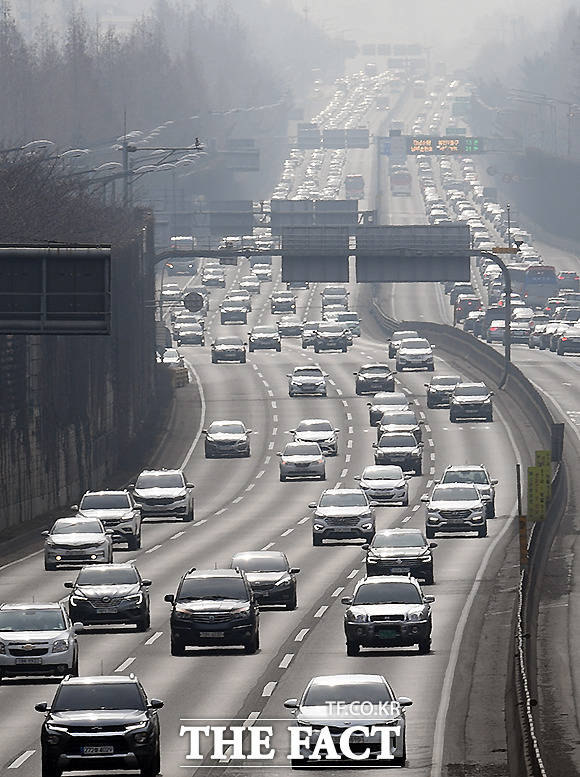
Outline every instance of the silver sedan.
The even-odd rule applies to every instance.
[[[288,477],[297,478],[305,478],[316,477],[323,481],[326,479],[325,460],[321,449],[318,443],[314,442],[292,442],[287,444],[283,452],[277,454],[280,458],[280,481],[285,482]]]

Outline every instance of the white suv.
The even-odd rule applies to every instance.
[[[179,470],[160,469],[162,470],[144,470],[137,479],[136,483],[129,486],[137,503],[140,505],[143,518],[150,517],[172,517],[181,518],[187,522],[194,520],[194,507],[193,492],[194,484],[186,482],[183,473]]]
[[[11,604],[0,604],[0,681],[7,676],[49,675],[54,676],[78,675],[78,648],[76,634],[82,630],[82,624],[77,622],[73,625],[64,607],[59,603],[39,604]]]

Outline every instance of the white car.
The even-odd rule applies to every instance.
[[[430,497],[426,495],[421,497],[421,501],[427,502],[426,517],[426,537],[432,540],[437,532],[477,532],[478,537],[487,537],[486,508],[482,496],[474,484],[454,484],[436,485]]]
[[[373,465],[365,467],[360,476],[355,476],[355,480],[359,481],[359,486],[366,494],[369,499],[379,501],[383,504],[399,503],[404,506],[408,506],[409,501],[408,477],[404,474],[402,468],[396,465]]]
[[[434,371],[434,360],[432,348],[428,341],[423,338],[414,338],[412,339],[404,339],[401,343],[397,351],[396,358],[396,371],[401,371],[408,368],[414,369],[421,368],[425,368],[429,371]]]
[[[293,397],[297,395],[318,395],[323,397],[327,396],[326,378],[329,376],[318,366],[309,366],[295,367],[292,373],[286,375],[289,380],[289,396]]]
[[[141,508],[143,518],[156,516],[182,518],[184,522],[194,521],[194,507],[192,490],[195,484],[186,482],[181,470],[160,469],[162,470],[146,470],[142,471],[135,483],[129,485],[135,500]]]
[[[314,442],[318,444],[325,455],[337,456],[338,452],[338,431],[328,419],[303,419],[295,429],[290,430],[290,433],[294,435],[294,442]]]
[[[59,564],[74,564],[111,563],[113,558],[113,544],[112,539],[113,529],[106,529],[100,520],[78,516],[57,519],[50,530],[41,532],[46,539],[44,548],[45,570],[50,571],[55,570]]]
[[[284,451],[277,454],[280,458],[280,481],[284,482],[289,478],[298,478],[302,479],[306,478],[315,477],[322,481],[326,480],[325,460],[321,448],[317,442],[290,442],[285,446]]]

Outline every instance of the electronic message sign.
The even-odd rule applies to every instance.
[[[408,136],[407,141],[407,153],[411,155],[428,154],[437,154],[441,155],[446,154],[465,154],[482,153],[485,151],[483,138],[462,136],[460,137],[439,136]]]

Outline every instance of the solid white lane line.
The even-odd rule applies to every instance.
[[[270,542],[261,549],[261,550],[265,551],[268,550],[274,546],[274,542]]]
[[[262,691],[262,697],[270,697],[274,691],[275,687],[276,689],[277,682],[273,681],[268,683],[264,686],[264,687]]]
[[[335,597],[339,596],[342,591],[344,591],[344,587],[343,586],[335,589],[335,590],[331,595],[331,597]]]
[[[36,752],[35,750],[28,750],[23,753],[10,764],[7,768],[10,769],[14,769],[18,768]]]
[[[178,538],[184,534],[186,532],[182,531],[179,531],[170,537],[171,540],[174,540]]]
[[[44,550],[39,550],[34,552],[0,566],[0,571],[27,560],[37,555],[44,553]]]
[[[162,546],[161,544],[157,544],[145,551],[145,554],[148,554],[153,552],[161,548]]]
[[[352,579],[358,575],[359,571],[358,569],[354,569],[347,575],[347,579]]]
[[[151,645],[161,636],[163,632],[158,631],[160,632],[155,632],[150,638],[146,640],[145,644],[146,646]]]
[[[318,611],[314,614],[314,618],[321,618],[328,608],[328,606],[324,605],[317,610]]]
[[[310,516],[304,516],[304,517],[300,519],[297,523],[300,525],[304,524],[305,523],[310,520]]]
[[[281,661],[279,665],[279,668],[286,669],[289,665],[293,659],[294,655],[293,653],[287,653]]]
[[[136,657],[129,657],[117,667],[114,671],[118,673],[125,671],[136,659]]]
[[[294,529],[292,528],[290,528],[286,530],[279,536],[283,537],[287,536],[291,533],[292,533]]]
[[[303,640],[309,631],[309,630],[310,629],[306,628],[305,629],[301,629],[296,636],[294,641],[298,641],[299,642],[303,641]]]
[[[196,446],[201,436],[205,422],[206,406],[205,397],[201,381],[199,376],[192,364],[187,361],[184,362],[194,377],[198,390],[201,404],[200,419],[199,425],[192,443],[178,469],[184,470],[192,456]]]

